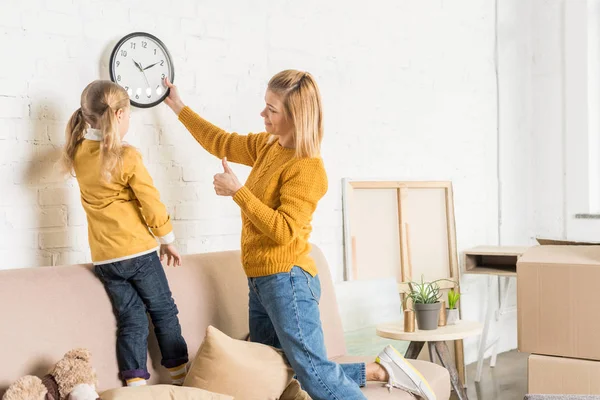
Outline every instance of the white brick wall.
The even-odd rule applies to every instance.
[[[108,77],[107,65],[111,49],[120,37],[135,30],[147,30],[163,40],[174,56],[177,82],[190,106],[220,127],[244,133],[263,129],[260,116],[266,82],[275,73],[286,68],[308,69],[317,77],[324,99],[326,131],[323,151],[331,188],[316,212],[314,240],[325,252],[336,280],[342,279],[342,239],[341,178],[449,179],[454,182],[458,248],[497,243],[496,94],[493,62],[494,6],[492,1],[470,0],[433,2],[384,0],[372,3],[308,0],[302,2],[189,0],[181,2],[145,1],[33,0],[4,0],[0,14],[0,54],[11,54],[13,62],[0,62],[0,235],[0,255],[3,268],[84,262],[90,259],[85,243],[86,227],[74,180],[63,180],[53,167],[63,140],[64,125],[77,105],[82,88],[93,79]],[[214,195],[211,176],[221,170],[219,161],[206,154],[164,105],[148,110],[134,109],[129,141],[139,147],[174,220],[179,245],[184,252],[209,251],[234,248],[239,244],[239,210],[231,200]],[[479,291],[466,290],[465,301],[481,302]],[[235,165],[235,170],[243,180],[249,169]],[[479,308],[471,312],[478,318]]]

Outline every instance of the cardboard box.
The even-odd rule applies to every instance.
[[[529,247],[505,246],[479,246],[463,251],[464,267],[463,272],[473,274],[481,274],[505,276],[516,276],[517,260]]]
[[[540,238],[536,238],[536,241],[541,245],[568,245],[577,246],[596,245],[600,245],[600,243],[596,242],[587,242],[571,241],[560,239]]]
[[[523,352],[583,359],[600,360],[600,303],[597,296],[600,291],[600,246],[576,245],[549,245],[531,247],[519,258],[517,269],[518,349]]]
[[[593,394],[600,395],[600,362],[594,361],[535,355],[530,355],[528,362],[528,394],[565,394],[586,395]]]

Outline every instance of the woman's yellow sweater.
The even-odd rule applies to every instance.
[[[318,202],[326,193],[328,185],[327,176],[321,158],[294,158],[295,150],[282,147],[276,140],[271,141],[268,133],[241,135],[226,132],[203,119],[186,106],[179,114],[179,119],[206,150],[218,158],[227,157],[229,161],[250,166],[252,170],[244,186],[233,196],[233,200],[240,206],[242,213],[242,232],[241,245],[243,266],[248,277],[257,277],[290,271],[293,266],[299,266],[314,276],[317,272],[314,262],[309,256],[311,247],[308,241],[312,228],[312,217]]]

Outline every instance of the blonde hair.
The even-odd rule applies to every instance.
[[[65,172],[73,174],[73,164],[75,155],[79,145],[83,142],[85,132],[88,126],[98,127],[102,133],[100,156],[101,177],[109,181],[115,168],[121,161],[122,145],[118,127],[117,111],[129,107],[130,101],[127,93],[122,87],[108,80],[96,80],[91,83],[83,90],[80,103],[81,107],[74,112],[67,125],[65,133],[66,141],[62,156],[62,166]]]
[[[285,117],[290,119],[294,126],[295,155],[299,158],[310,157],[316,157],[320,155],[320,149],[323,136],[323,120],[321,96],[315,80],[310,73],[294,70],[285,70],[272,77],[268,85],[269,90],[281,96],[284,106]]]

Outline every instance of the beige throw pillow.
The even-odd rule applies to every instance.
[[[206,332],[206,336],[192,364],[184,382],[184,386],[200,388],[213,392],[226,394],[232,396],[237,400],[278,400],[292,379],[293,373],[283,353],[275,348],[256,343],[233,339],[213,327],[209,326]]]
[[[296,379],[293,379],[288,386],[285,391],[281,394],[280,400],[312,400],[308,393],[304,391],[301,387],[299,383]]]
[[[233,397],[211,392],[196,388],[182,387],[171,385],[153,385],[151,386],[125,387],[109,390],[101,394],[101,400],[166,400],[233,400]]]

